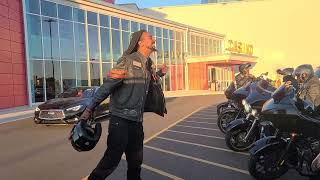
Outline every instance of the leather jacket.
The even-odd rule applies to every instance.
[[[311,101],[314,105],[315,107],[319,107],[320,103],[320,83],[319,79],[315,76],[314,76],[311,78],[303,84],[302,85],[298,91],[297,94],[298,98],[299,98],[302,100],[307,100]]]
[[[143,114],[145,110],[151,111],[163,116],[163,113],[166,113],[165,101],[161,86],[159,83],[160,76],[164,75],[160,71],[156,73],[151,59],[147,59],[138,52],[134,52],[134,53],[121,57],[115,67],[109,72],[108,77],[104,84],[99,89],[92,99],[91,103],[86,107],[92,110],[105,99],[110,95],[109,109],[112,115],[134,121],[143,122]],[[153,90],[154,86],[154,82],[160,90]],[[150,93],[153,93],[153,98],[150,98]],[[145,107],[145,103],[148,106],[155,106],[153,107]]]

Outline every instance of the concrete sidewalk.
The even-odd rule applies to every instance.
[[[28,118],[33,117],[34,111],[37,106],[41,104],[42,103],[40,103],[31,107],[27,106],[24,106],[6,109],[0,110],[0,124],[24,119]],[[223,92],[217,92],[206,90],[192,90],[188,91],[168,91],[164,92],[164,94],[166,98],[177,97],[191,96],[208,95],[223,94]]]

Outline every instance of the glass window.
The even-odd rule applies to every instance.
[[[174,40],[170,40],[170,54],[171,64],[177,64],[177,61],[175,51],[175,45]]]
[[[39,61],[35,60],[30,62],[32,64],[30,69],[32,76],[31,82],[32,86],[32,102],[44,102],[44,74],[43,69],[44,71],[43,65],[43,61]]]
[[[115,29],[120,29],[120,22],[119,18],[115,17],[111,17],[111,27]]]
[[[157,37],[156,40],[156,47],[158,51],[157,52],[157,64],[163,64],[163,49],[162,42],[162,38]]]
[[[42,0],[41,3],[41,14],[46,16],[57,17],[57,9],[56,4],[51,2]]]
[[[67,91],[66,90],[76,86],[76,77],[75,66],[75,62],[61,61],[62,74],[63,90],[63,91]]]
[[[87,56],[86,58],[87,53],[86,46],[85,29],[85,25],[84,24],[74,23],[75,42],[76,61],[87,61]]]
[[[163,29],[163,38],[168,38],[168,29]]]
[[[98,36],[98,30],[96,26],[90,26],[89,24],[88,28],[89,48],[89,60],[92,61],[99,61],[100,57],[99,51]]]
[[[27,20],[28,46],[29,57],[32,59],[41,59],[43,58],[42,45],[41,26],[40,16],[32,15],[28,14],[27,16]]]
[[[73,8],[73,17],[74,21],[78,22],[85,23],[85,21],[84,10],[79,9],[75,8]]]
[[[169,66],[169,69],[165,77],[164,82],[165,80],[164,89],[166,91],[170,91],[170,84],[171,74],[172,68],[173,67]]]
[[[102,65],[103,77],[103,81],[104,83],[107,79],[107,76],[109,72],[111,69],[111,63],[104,63]]]
[[[130,36],[129,32],[127,32],[123,31],[122,34],[122,40],[123,48],[123,52],[126,51],[129,45],[129,41],[130,37],[128,36]]]
[[[182,52],[181,47],[182,49],[181,42],[180,41],[176,41],[176,56],[179,61],[182,57]],[[177,62],[180,63],[180,61]]]
[[[50,60],[48,61],[44,61],[45,63],[45,69],[46,87],[46,92],[47,100],[55,98],[56,96],[57,95],[61,93],[61,74],[60,61],[54,61]]]
[[[122,30],[127,31],[129,31],[129,21],[124,19],[121,19]]]
[[[72,8],[68,6],[60,5],[59,3],[58,8],[58,17],[62,19],[71,20],[72,20]]]
[[[162,37],[162,28],[157,27],[156,30],[156,36],[158,37]]]
[[[131,21],[131,32],[135,32],[139,30],[138,23],[137,22]]]
[[[88,76],[87,63],[85,62],[78,62],[77,64],[76,62],[76,66],[77,82],[77,86],[88,86]]]
[[[168,39],[163,39],[163,43],[164,55],[164,63],[168,65],[170,64],[169,59],[169,43]]]
[[[90,63],[90,67],[91,79],[91,86],[100,86],[100,63]]]
[[[109,17],[110,16],[100,14],[100,26],[109,27],[109,21],[110,23]]]
[[[87,16],[88,24],[97,25],[97,14],[93,12],[87,11]]]
[[[60,20],[59,23],[60,42],[61,55],[61,59],[68,60],[73,60],[75,59],[74,54],[74,47],[73,28],[73,24],[72,22]]]
[[[147,32],[148,28],[147,30],[147,25],[146,24],[142,24],[141,22],[140,26],[140,30],[146,30]]]
[[[106,28],[100,28],[101,44],[101,49],[102,61],[105,62],[111,62],[111,58],[110,45],[110,30]]]
[[[154,28],[154,26],[150,26],[149,24],[148,28],[148,32],[152,34],[154,37],[156,35],[154,31],[155,31]]]
[[[26,0],[26,8],[27,12],[31,13],[40,14],[39,1],[40,0]]]
[[[43,18],[42,21],[43,38],[44,56],[45,59],[60,59],[59,48],[58,29],[57,20],[50,18]]]
[[[174,39],[174,32],[171,30],[169,30],[169,37],[170,39]]]
[[[113,58],[115,62],[118,60],[121,55],[120,40],[120,32],[117,30],[112,30],[112,44]]]

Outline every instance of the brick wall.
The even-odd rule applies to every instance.
[[[22,0],[0,0],[0,109],[8,108],[13,107],[25,105],[28,103],[27,92],[26,69],[24,46],[23,16],[22,9]]]

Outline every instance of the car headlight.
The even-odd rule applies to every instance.
[[[78,106],[71,107],[66,109],[66,111],[79,111],[81,109],[82,105],[78,105]]]
[[[40,110],[37,106],[35,110],[36,112],[40,111]]]

